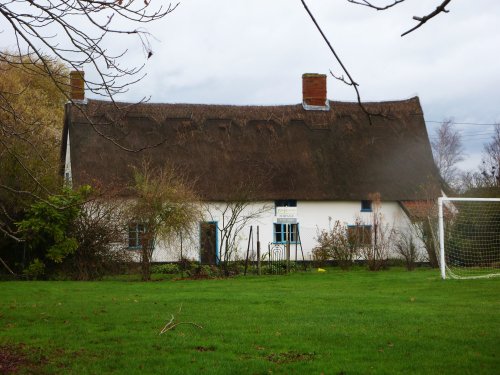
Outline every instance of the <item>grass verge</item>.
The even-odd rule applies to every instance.
[[[399,269],[375,273],[362,270],[347,272],[329,269],[327,273],[299,273],[288,276],[241,277],[223,280],[193,280],[149,282],[5,282],[0,285],[0,347],[23,347],[26,355],[31,352],[44,360],[37,369],[37,373],[110,374],[160,373],[259,374],[275,373],[298,374],[494,374],[500,367],[498,348],[500,343],[500,280],[441,280],[437,271],[423,270],[408,272]],[[203,327],[183,323],[159,336],[161,330],[173,314],[176,322],[193,322]]]

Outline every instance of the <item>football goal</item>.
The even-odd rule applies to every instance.
[[[439,219],[440,261],[441,275],[443,279],[447,277],[464,279],[469,278],[482,278],[500,276],[500,198],[453,198],[443,197],[438,199]]]

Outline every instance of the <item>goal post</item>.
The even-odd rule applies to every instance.
[[[442,279],[448,277],[461,279],[494,277],[500,275],[500,198],[459,198],[439,197],[438,203],[440,255],[439,259]]]

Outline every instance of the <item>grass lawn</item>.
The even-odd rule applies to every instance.
[[[362,270],[346,272],[330,269],[325,273],[299,273],[288,276],[241,277],[224,280],[197,280],[142,282],[111,281],[95,282],[0,282],[0,348],[14,347],[42,365],[25,369],[25,373],[98,374],[266,374],[270,373],[309,374],[500,374],[500,279],[478,280],[440,280],[438,271],[420,270],[409,272],[399,269],[374,273]],[[185,323],[159,336],[160,329],[171,319],[171,314],[176,315],[176,321],[195,322],[204,328]]]

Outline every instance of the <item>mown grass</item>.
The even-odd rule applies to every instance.
[[[421,270],[410,272],[395,270],[374,273],[362,270],[347,272],[329,269],[326,273],[299,273],[288,276],[240,277],[226,280],[166,281],[144,283],[119,281],[93,282],[5,282],[0,284],[0,346],[22,344],[42,361],[38,372],[69,374],[266,374],[270,373],[311,374],[497,374],[500,367],[500,280],[441,281],[437,271]],[[198,323],[203,329],[185,323],[159,336],[160,329],[171,319],[172,313],[178,321]]]

